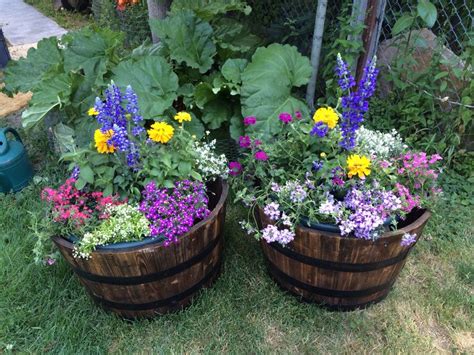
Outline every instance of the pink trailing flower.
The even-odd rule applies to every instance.
[[[443,159],[439,154],[435,154],[430,157],[429,164],[433,164],[437,162],[438,161]]]
[[[254,142],[254,146],[257,147],[261,145],[262,143],[262,141],[258,139],[255,139]]]
[[[420,205],[420,198],[421,197],[412,195],[407,187],[399,183],[396,183],[395,188],[396,186],[396,191],[402,202],[402,210],[408,213],[412,211],[415,207],[419,207]]]
[[[239,175],[242,170],[242,165],[238,162],[234,161],[229,163],[229,174],[233,176]]]
[[[295,113],[295,117],[298,119],[301,119],[302,117],[302,113],[300,111],[296,111]]]
[[[247,126],[253,125],[256,124],[256,117],[254,116],[249,116],[244,118],[244,125]]]
[[[255,157],[257,160],[264,161],[268,160],[268,155],[263,151],[259,151],[255,153]]]
[[[239,139],[239,144],[241,148],[249,148],[251,145],[251,140],[249,136],[240,136]]]
[[[292,121],[292,117],[291,114],[287,113],[288,112],[284,112],[279,115],[280,122],[281,121],[286,124],[290,123]]]
[[[78,190],[75,186],[76,179],[68,178],[64,184],[57,189],[47,188],[43,189],[41,196],[42,199],[52,204],[51,211],[55,222],[71,224],[76,227],[83,226],[89,220],[93,218],[104,219],[108,217],[105,212],[107,205],[117,205],[125,203],[120,201],[118,196],[112,196],[104,197],[102,192],[93,192],[91,193]]]

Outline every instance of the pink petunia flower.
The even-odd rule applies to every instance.
[[[268,160],[268,155],[263,151],[259,151],[255,153],[255,157],[257,160],[264,161]]]
[[[229,174],[235,176],[239,174],[242,170],[242,165],[238,162],[234,161],[229,163]]]
[[[251,145],[251,140],[249,136],[240,136],[239,139],[239,143],[241,148],[249,148]]]
[[[279,115],[280,122],[281,121],[286,124],[290,123],[292,121],[292,117],[291,114],[287,113],[288,112],[284,112]]]
[[[256,117],[254,116],[249,116],[244,118],[244,125],[247,126],[253,125],[256,124]]]

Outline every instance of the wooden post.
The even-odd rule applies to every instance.
[[[147,0],[148,12],[149,16],[149,20],[161,19],[165,19],[166,15],[170,8],[172,0]],[[152,32],[152,40],[154,44],[159,43],[160,39]]]
[[[315,26],[314,30],[311,57],[312,73],[310,81],[307,86],[306,99],[307,103],[312,111],[314,108],[314,103],[316,84],[320,60],[322,42],[324,31],[324,26],[326,14],[327,6],[327,0],[319,0],[315,18]]]
[[[365,22],[368,3],[368,0],[353,0],[352,10],[351,17],[351,24],[353,27],[357,26],[357,25]],[[362,35],[357,35],[351,34],[348,36],[348,40],[352,42],[353,41],[362,41]]]
[[[368,0],[365,21],[365,27],[362,37],[364,52],[360,55],[357,64],[356,78],[358,82],[362,76],[364,67],[366,64],[368,59],[372,58],[375,54],[377,49],[380,36],[381,28],[383,22],[386,4],[387,0]]]

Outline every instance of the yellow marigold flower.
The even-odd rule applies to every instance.
[[[315,113],[313,117],[314,122],[322,122],[327,125],[330,129],[334,129],[338,123],[339,117],[337,113],[333,108],[329,107],[323,107],[318,109]]]
[[[325,158],[327,155],[325,152],[321,152],[320,155],[321,158]]]
[[[90,109],[89,107],[88,114],[90,116],[96,116],[100,113],[93,107],[91,107]]]
[[[94,134],[95,146],[96,147],[98,152],[102,154],[114,153],[116,149],[113,145],[108,144],[108,141],[112,138],[113,134],[113,130],[109,130],[104,133],[99,129],[97,129]]]
[[[173,118],[181,124],[184,122],[182,121],[186,121],[188,122],[192,120],[191,115],[187,112],[182,111],[184,112],[178,112]]]
[[[172,137],[173,137],[174,133],[174,128],[170,125],[164,122],[155,122],[151,127],[151,129],[147,131],[150,139],[156,142],[158,142],[163,144],[169,142]]]
[[[348,157],[347,159],[348,173],[348,177],[351,178],[355,175],[359,175],[359,178],[363,179],[370,174],[371,170],[370,171],[371,162],[369,158],[365,156],[362,156],[355,154]]]

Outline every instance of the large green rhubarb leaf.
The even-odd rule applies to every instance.
[[[251,13],[251,7],[246,4],[245,1],[237,0],[174,0],[172,4],[171,9],[172,13],[180,12],[178,11],[182,10],[189,9],[195,12],[199,17],[208,21],[213,19],[217,15],[226,13],[232,11],[238,11],[247,14]]]
[[[294,113],[296,110],[308,115],[306,103],[292,95],[292,89],[307,84],[311,74],[311,66],[308,58],[301,55],[295,46],[276,44],[258,49],[253,56],[250,64],[248,64],[242,75],[242,83],[241,94],[243,106],[242,112],[244,116],[257,116],[257,124],[250,127],[261,135],[269,136],[278,133],[281,127],[278,117],[281,112]]]
[[[82,69],[88,82],[95,86],[103,86],[109,79],[104,77],[112,63],[118,62],[117,51],[122,46],[123,40],[123,34],[106,29],[94,31],[87,28],[76,33],[68,39],[64,53],[64,67],[65,71],[72,71],[76,72]]]
[[[192,11],[187,10],[185,11],[180,11],[169,16],[163,20],[155,20],[150,23],[153,32],[165,43],[169,50],[171,58],[179,63],[183,62],[191,68],[198,69],[200,73],[206,73],[212,66],[214,57],[216,53],[216,47],[212,40],[213,30],[209,23],[196,16]]]
[[[213,24],[215,29],[214,33],[215,41],[220,48],[234,52],[239,52],[245,54],[251,54],[262,42],[259,37],[251,33],[250,29],[237,20],[230,18],[223,18]]]
[[[137,60],[128,60],[120,63],[113,71],[113,79],[117,85],[123,88],[131,84],[138,97],[138,101],[141,111],[145,118],[153,118],[162,115],[164,111],[171,107],[174,101],[177,97],[177,92],[179,87],[177,75],[173,71],[170,65],[164,58],[156,56],[144,57]]]
[[[59,68],[62,64],[62,55],[59,50],[56,37],[52,37],[39,41],[37,47],[29,49],[26,58],[22,58],[17,61],[10,61],[4,73],[5,77],[4,81],[5,85],[5,90],[10,93],[25,92],[29,91],[42,80],[43,74],[49,71],[54,71],[63,72]]]
[[[49,78],[37,84],[33,90],[34,94],[31,101],[30,100],[29,108],[22,113],[22,123],[25,128],[29,128],[43,119],[49,112],[62,106],[70,103],[69,98],[71,94],[71,84],[70,86],[71,79],[67,74],[63,73]]]

